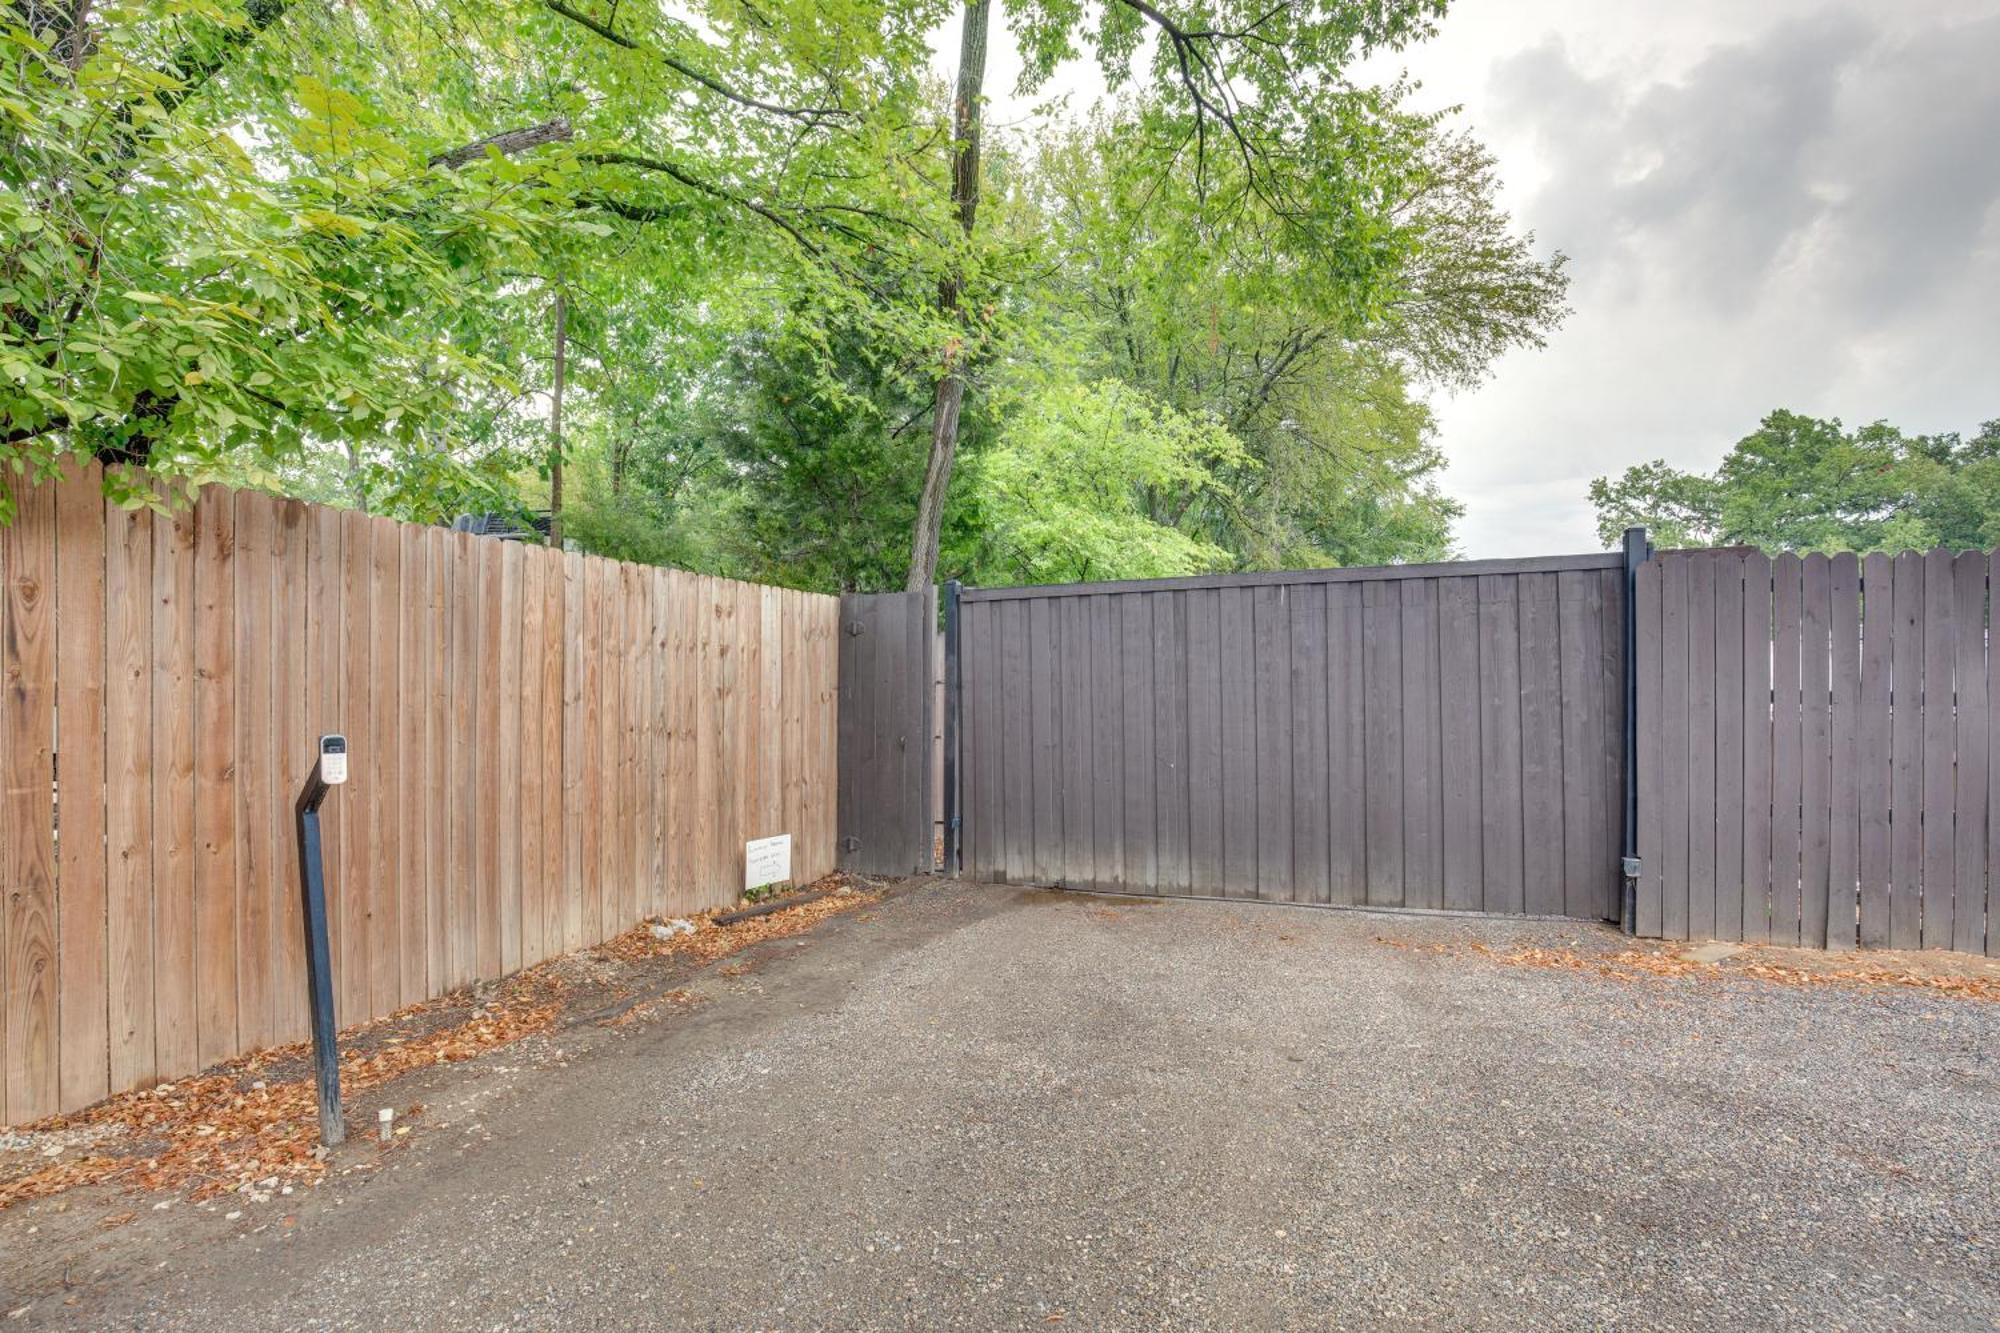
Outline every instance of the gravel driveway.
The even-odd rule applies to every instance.
[[[1133,902],[1013,889],[920,885],[702,983],[707,1004],[623,1029],[605,1044],[511,1079],[464,1124],[440,1110],[403,1163],[359,1189],[315,1191],[291,1226],[143,1255],[77,1306],[35,1305],[28,1319],[217,1330],[299,1328],[1542,1328],[1987,1329],[1999,1320],[2000,1005],[1902,991],[1643,978],[1510,966],[1457,950],[1471,941],[1619,948],[1610,932],[1587,926],[1460,921],[1195,902]]]

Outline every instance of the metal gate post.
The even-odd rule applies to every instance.
[[[1642,525],[1626,529],[1623,536],[1624,581],[1623,624],[1623,681],[1624,793],[1622,831],[1622,863],[1621,928],[1627,935],[1636,934],[1636,889],[1641,867],[1638,850],[1637,653],[1636,572],[1654,551]]]
[[[960,581],[954,579],[945,583],[944,630],[944,716],[942,722],[943,833],[942,872],[955,877],[961,872],[959,849],[961,814],[958,772],[958,753],[961,704],[960,645]]]

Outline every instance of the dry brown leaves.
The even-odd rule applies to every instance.
[[[317,1108],[311,1075],[266,1079],[269,1071],[308,1063],[311,1049],[302,1043],[260,1051],[204,1074],[117,1096],[81,1111],[17,1127],[30,1133],[99,1129],[90,1153],[0,1180],[0,1209],[88,1184],[113,1183],[143,1190],[186,1190],[198,1200],[276,1179],[281,1185],[317,1182],[327,1167],[317,1148]],[[393,1035],[393,1028],[464,1000],[463,995],[442,997],[342,1032],[342,1092],[358,1093],[424,1066],[460,1062],[552,1027],[562,1012],[566,987],[553,960],[504,981],[491,1000],[462,1021],[410,1036]],[[836,873],[810,887],[836,890],[823,898],[726,927],[715,927],[706,915],[696,919],[696,931],[664,942],[653,938],[646,922],[599,947],[597,953],[630,963],[671,955],[708,963],[761,941],[800,934],[826,918],[878,902],[882,896],[863,880]],[[666,1005],[690,1003],[688,992],[675,990],[633,1007],[614,1021],[623,1024]]]
[[[651,934],[651,922],[644,922],[598,947],[597,953],[626,962],[674,956],[698,963],[714,962],[759,942],[800,934],[830,917],[880,902],[881,894],[858,877],[837,873],[808,886],[811,890],[828,889],[833,891],[813,901],[724,927],[713,924],[714,911],[689,918],[696,929],[662,941]]]
[[[1761,959],[1753,954],[1740,955],[1726,965],[1690,959],[1671,949],[1629,948],[1606,954],[1586,953],[1564,948],[1528,947],[1500,950],[1479,942],[1428,945],[1378,936],[1378,942],[1396,948],[1435,954],[1482,957],[1500,965],[1580,972],[1622,982],[1654,977],[1718,980],[1746,977],[1787,986],[1898,987],[1918,989],[1953,998],[2000,1001],[2000,976],[1904,970],[1858,960],[1828,967],[1800,967]]]
[[[206,1074],[119,1095],[85,1110],[20,1127],[29,1132],[105,1127],[117,1132],[107,1140],[133,1146],[129,1154],[97,1153],[51,1165],[0,1183],[0,1209],[86,1184],[117,1183],[143,1190],[187,1189],[198,1200],[273,1178],[284,1184],[316,1181],[326,1170],[317,1148],[317,1103],[310,1076],[267,1082],[258,1075],[275,1066],[310,1059],[309,1047],[303,1043],[260,1051]],[[491,1049],[550,1028],[561,1008],[561,984],[539,968],[511,979],[492,1002],[462,1022],[411,1038],[392,1038],[371,1050],[370,1031],[409,1019],[448,1001],[432,1001],[342,1033],[342,1043],[361,1042],[362,1047],[341,1061],[342,1093],[361,1092],[423,1066],[468,1060]]]

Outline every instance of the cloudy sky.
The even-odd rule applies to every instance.
[[[1441,443],[1452,462],[1444,484],[1467,505],[1458,540],[1469,558],[1597,549],[1585,488],[1591,478],[1652,457],[1706,470],[1769,409],[1782,407],[1857,423],[1880,418],[1915,431],[1970,430],[2000,407],[2000,0],[1650,0],[1458,0],[1436,39],[1376,64],[1385,76],[1403,68],[1423,82],[1419,106],[1451,107],[1498,155],[1507,205],[1543,246],[1571,256],[1573,315],[1545,349],[1509,355],[1481,389],[1437,400]],[[1004,88],[1015,70],[1003,54],[991,82]]]

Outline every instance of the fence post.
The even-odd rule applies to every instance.
[[[960,581],[953,579],[945,583],[944,632],[944,715],[942,725],[943,830],[942,871],[949,876],[957,876],[960,870],[959,841],[961,817],[958,771],[958,740],[961,706],[960,647]]]
[[[1652,547],[1643,525],[1627,528],[1623,535],[1624,598],[1623,603],[1623,684],[1624,794],[1622,828],[1622,859],[1621,928],[1627,935],[1636,934],[1636,887],[1641,868],[1638,855],[1637,650],[1636,579],[1638,568],[1652,555]]]

